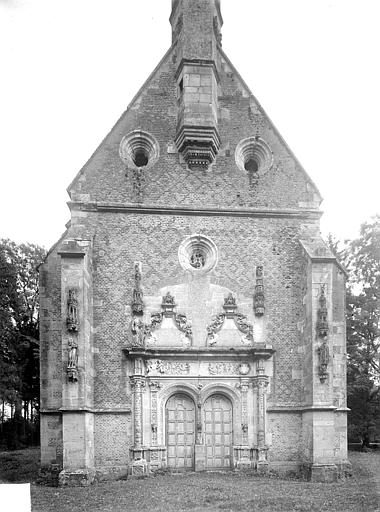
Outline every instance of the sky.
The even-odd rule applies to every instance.
[[[49,248],[61,235],[69,218],[67,187],[115,123],[170,46],[171,32],[169,21],[171,0],[0,0],[0,238],[6,237],[19,242],[32,242]],[[358,236],[361,224],[380,211],[380,162],[379,158],[380,82],[379,60],[380,38],[380,1],[374,0],[221,0],[223,19],[223,49],[323,195],[322,234],[332,233],[341,240]]]

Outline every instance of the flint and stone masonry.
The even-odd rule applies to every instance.
[[[71,221],[41,268],[41,466],[59,468],[61,485],[87,485],[96,480],[148,473],[167,466],[181,471],[235,469],[302,471],[315,481],[333,481],[347,470],[345,325],[344,316],[345,274],[320,236],[320,194],[222,49],[221,29],[223,22],[219,0],[174,0],[171,7],[172,46],[107,137],[69,186]]]

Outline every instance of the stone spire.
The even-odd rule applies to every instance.
[[[213,162],[218,152],[220,145],[220,140],[218,128],[218,48],[221,44],[221,35],[220,30],[223,22],[220,10],[220,0],[172,0],[172,13],[170,19],[172,27],[172,37],[175,48],[177,65],[177,89],[179,110],[176,137],[177,147],[190,169],[207,169]]]

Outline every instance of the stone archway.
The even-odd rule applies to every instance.
[[[233,409],[232,402],[224,395],[217,393],[208,397],[204,404],[203,410],[204,416],[205,450],[205,469],[228,469],[232,467],[233,437]]]
[[[184,393],[176,393],[169,398],[166,404],[165,410],[166,416],[166,431],[167,461],[168,467],[181,471],[194,470],[194,451],[196,426],[196,408],[193,399]]]

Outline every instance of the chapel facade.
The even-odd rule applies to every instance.
[[[88,484],[98,478],[145,474],[165,467],[180,471],[267,469],[304,471],[312,480],[334,480],[348,467],[346,425],[346,380],[344,298],[345,274],[320,236],[320,194],[222,49],[221,30],[223,22],[219,0],[172,0],[172,45],[127,109],[69,187],[71,219],[62,238],[53,246],[40,270],[41,322],[41,466],[59,468],[61,484]]]

